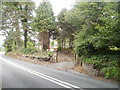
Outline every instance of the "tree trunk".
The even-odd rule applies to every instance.
[[[41,35],[41,39],[42,51],[46,51],[49,47],[50,40],[49,39],[49,32],[47,31],[43,31],[42,33],[41,31],[40,37]]]
[[[69,49],[71,49],[72,51],[73,47],[73,40],[74,40],[72,35],[69,39]]]
[[[24,30],[24,48],[27,48],[27,40],[28,42],[27,38],[28,34],[27,36],[27,25],[25,24],[29,21],[25,18],[22,20],[20,21],[22,21],[22,25]]]
[[[27,48],[27,30],[24,30],[24,48]]]
[[[63,48],[65,51],[66,45],[66,41],[64,39],[63,44]]]
[[[71,40],[69,38],[69,49],[73,48],[72,47]]]
[[[17,36],[15,39],[15,49],[18,50],[19,50],[20,44],[19,45],[19,40],[20,36]],[[14,26],[17,33],[20,33],[19,27],[18,18],[16,18],[15,21],[16,22]]]
[[[61,41],[62,50],[63,52],[63,38]]]
[[[28,28],[26,24],[28,23],[28,19],[25,17],[26,16],[28,15],[26,14],[25,15],[25,16],[24,15],[21,16],[22,20],[21,19],[23,29],[24,31],[24,48],[27,48],[27,40],[28,42],[27,38],[28,34],[27,36],[27,30]],[[28,9],[27,10],[27,6],[26,4],[24,9],[21,4],[20,6],[20,10],[25,10],[26,13],[27,13]]]

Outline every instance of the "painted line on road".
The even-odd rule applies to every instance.
[[[33,70],[19,65],[5,59],[1,57],[0,57],[2,60],[17,67],[18,68],[28,72],[42,78],[52,82],[66,88],[73,88],[81,90],[83,90],[83,89],[79,87],[66,82],[60,80],[47,75],[41,73]]]

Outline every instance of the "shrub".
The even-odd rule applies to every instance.
[[[22,51],[24,54],[30,54],[31,50],[27,48],[23,48]]]
[[[58,51],[62,51],[62,47],[58,47]]]
[[[101,70],[104,74],[105,77],[107,78],[111,78],[116,80],[120,80],[120,76],[119,78],[120,74],[120,72],[118,71],[120,68],[113,66],[111,67],[106,67]]]
[[[90,64],[93,64],[93,68],[98,70],[102,72],[103,73],[103,77],[104,75],[107,79],[108,78],[119,80],[118,76],[120,76],[120,73],[118,72],[119,68],[118,70],[119,67],[118,64],[120,60],[120,56],[119,53],[117,54],[110,53],[112,54],[108,53],[110,54],[97,54],[99,53],[93,54],[92,53],[88,55],[85,55],[81,57],[82,61]]]
[[[32,54],[38,51],[34,48],[30,49],[31,48],[24,48],[20,51],[22,51],[22,53],[27,54]]]
[[[53,52],[47,52],[47,54],[50,58],[51,57],[53,56]]]

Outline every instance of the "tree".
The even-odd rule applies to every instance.
[[[21,46],[21,37],[20,39],[21,35],[21,34],[19,26],[19,22],[18,9],[19,9],[18,4],[20,3],[16,2],[2,2],[2,30],[4,34],[6,37],[5,44],[7,44],[3,46],[8,46],[5,48],[8,48],[8,52],[10,47],[11,47],[11,52],[12,50],[12,49],[16,50],[14,49],[19,49]]]
[[[67,37],[67,33],[65,31],[66,26],[65,17],[65,13],[67,10],[66,9],[62,9],[60,13],[58,14],[57,18],[58,22],[57,23],[59,31],[59,38],[58,36],[59,43],[61,48],[63,49],[65,41],[65,40]]]
[[[27,46],[27,32],[30,31],[31,27],[30,25],[33,15],[32,13],[34,9],[34,3],[32,2],[3,2],[2,5],[2,11],[3,13],[2,18],[3,16],[2,21],[2,30],[6,36],[6,41],[7,39],[7,38],[11,37],[11,34],[13,38],[13,35],[16,36],[16,37],[12,39],[15,43],[16,48],[17,47],[16,49],[20,49],[18,48],[22,47],[20,43],[21,42],[22,30],[24,31],[24,48],[28,47]]]
[[[28,30],[29,32],[31,28],[30,24],[32,20],[33,15],[33,11],[35,8],[35,6],[33,2],[21,2],[19,6],[20,6],[20,12],[21,12],[20,16],[21,20],[24,33],[24,48],[27,48],[27,43],[28,39],[27,38],[28,34]]]
[[[33,26],[36,31],[39,32],[40,39],[38,40],[41,41],[42,46],[42,50],[47,50],[49,47],[49,43],[50,41],[49,40],[51,36],[51,33],[54,32],[55,28],[55,19],[53,13],[52,7],[50,3],[51,2],[46,2],[42,1],[44,2],[40,3],[40,5],[37,9],[36,12],[36,16],[33,22]]]
[[[63,43],[66,43],[66,39],[68,39],[68,42],[67,43],[69,43],[69,49],[73,49],[73,40],[74,40],[74,33],[77,32],[75,31],[75,27],[72,25],[72,23],[66,20],[66,18],[68,18],[69,17],[70,20],[69,14],[71,14],[71,13],[69,13],[69,11],[66,10],[66,9],[62,9],[58,16],[57,16],[57,20],[58,20],[58,27],[60,30],[59,31],[60,32],[60,36],[59,39],[61,39],[61,43],[62,43],[62,45],[61,45],[63,49]],[[68,34],[68,33],[70,33]],[[68,13],[69,13],[69,14]]]
[[[120,9],[119,3],[115,2],[88,2],[84,3],[80,2],[76,4],[75,5],[71,11],[71,14],[68,16],[71,16],[71,18],[65,18],[69,21],[67,22],[72,22],[75,27],[77,28],[78,32],[75,37],[74,43],[75,47],[75,52],[76,50],[77,54],[82,62],[93,64],[93,67],[99,71],[107,78],[112,78],[118,80],[120,79],[119,76],[120,74],[118,70],[119,69],[119,65],[118,65],[120,60],[119,57],[120,59],[119,53],[120,53],[119,49],[120,45],[120,32],[119,27],[118,25],[120,21],[119,18],[119,7]]]
[[[80,54],[82,55],[87,53],[94,52],[96,48],[94,46],[92,43],[93,42],[91,38],[93,35],[93,38],[97,38],[97,35],[96,37],[94,36],[98,33],[98,29],[96,27],[99,22],[99,24],[103,24],[103,23],[99,18],[102,13],[103,8],[105,5],[106,4],[101,2],[97,3],[93,3],[89,2],[90,3],[86,2],[88,3],[80,3],[76,4],[74,11],[75,13],[76,11],[75,15],[75,17],[76,15],[75,20],[79,20],[75,22],[78,22],[74,24],[75,26],[79,31],[79,32],[76,36],[75,43],[76,51]]]
[[[95,27],[96,30],[97,28],[97,33],[91,36],[90,41],[93,45],[95,48],[95,49],[104,50],[102,49],[106,50],[109,50],[111,46],[112,47],[115,47],[113,46],[118,47],[120,47],[119,44],[120,38],[120,34],[118,24],[119,20],[118,13],[116,9],[116,8],[118,4],[114,2],[115,3],[103,3],[103,6],[101,12],[103,13],[99,14],[99,18],[98,19],[103,23],[98,22]]]

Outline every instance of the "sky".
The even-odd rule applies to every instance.
[[[1,36],[2,33],[0,31],[0,48],[4,42],[5,37],[2,35]]]
[[[52,6],[53,11],[55,16],[57,16],[62,9],[64,8],[68,9],[68,10],[72,8],[72,7],[75,3],[75,0],[49,0]],[[0,34],[0,47],[1,47],[4,41],[5,37]],[[33,0],[35,3],[37,8],[39,5],[42,0]]]

